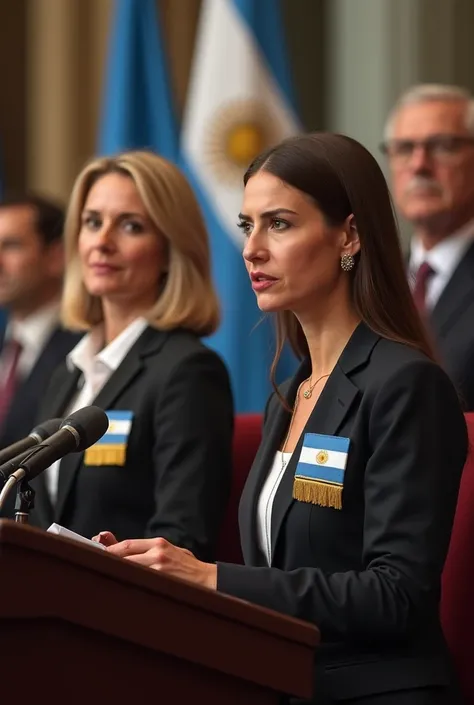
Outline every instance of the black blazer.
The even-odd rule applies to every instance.
[[[61,461],[57,500],[53,508],[42,474],[32,484],[36,491],[36,505],[31,521],[45,529],[54,521],[89,538],[103,529],[112,531],[119,539],[156,536],[163,536],[176,545],[187,548],[201,559],[212,560],[229,493],[231,481],[231,451],[233,427],[233,405],[228,375],[222,360],[193,334],[183,330],[164,332],[148,326],[93,402],[105,410],[133,411],[133,419],[124,466],[86,466],[83,454],[71,454]],[[63,415],[78,387],[80,371],[70,372],[64,364],[51,382],[41,412],[42,419]]]
[[[469,248],[457,267],[447,284],[429,317],[428,322],[440,356],[440,360],[456,385],[460,393],[463,405],[466,411],[474,411],[474,244]]]
[[[245,567],[218,563],[218,590],[317,624],[323,641],[316,654],[315,702],[325,702],[322,693],[336,700],[412,688],[449,684],[451,673],[439,619],[440,578],[449,542],[461,474],[467,451],[467,433],[464,418],[453,386],[443,370],[414,349],[383,339],[360,323],[331,374],[305,428],[305,432],[342,436],[350,439],[341,511],[292,499],[293,478],[303,439],[299,440],[275,496],[272,515],[272,566],[267,568],[257,544],[256,509],[260,490],[287,430],[290,416],[274,395],[268,404],[262,442],[241,497],[239,519]],[[292,381],[281,389],[292,405],[299,382],[309,376],[309,362],[304,362]]]
[[[62,363],[69,352],[77,343],[82,336],[57,327],[52,333],[28,376],[23,380],[16,391],[14,398],[6,416],[0,435],[0,447],[3,448],[28,435],[37,420],[38,412],[46,389],[56,368]]]

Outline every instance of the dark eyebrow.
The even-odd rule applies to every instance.
[[[19,243],[21,243],[23,239],[21,233],[16,233],[12,232],[14,233],[8,233],[6,234],[2,237],[0,237],[0,243],[1,245],[14,243],[14,244]]]
[[[117,217],[121,219],[130,218],[138,218],[145,219],[145,215],[139,213],[127,212],[122,212],[124,213],[119,213]],[[82,214],[86,213],[90,215],[99,216],[101,212],[93,209],[84,209]]]
[[[285,214],[298,215],[295,211],[288,209],[282,208],[275,209],[263,212],[260,217],[265,218],[273,217],[277,216],[281,214]],[[250,216],[239,212],[238,218],[242,220],[252,220]]]

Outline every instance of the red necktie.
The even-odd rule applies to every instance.
[[[423,262],[420,266],[416,274],[413,292],[413,297],[416,305],[420,313],[424,313],[426,306],[426,291],[428,282],[430,278],[435,272],[433,268],[426,262]]]
[[[0,428],[4,422],[16,390],[18,381],[17,369],[22,347],[18,341],[11,339],[5,343],[2,354],[6,359],[6,366],[4,378],[0,382]]]

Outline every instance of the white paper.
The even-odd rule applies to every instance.
[[[62,526],[54,522],[48,529],[47,531],[51,533],[81,542],[100,549],[105,550],[105,546],[97,542],[93,541]]]

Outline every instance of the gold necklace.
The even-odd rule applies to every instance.
[[[330,374],[325,374],[320,377],[312,384],[311,385],[312,375],[307,379],[302,383],[309,381],[309,388],[304,392],[303,393],[304,398],[306,399],[310,399],[312,395],[313,390],[315,387],[321,380],[330,376]]]
[[[302,381],[299,386],[296,393],[295,401],[291,417],[289,426],[283,445],[281,452],[281,467],[282,473],[286,467],[287,463],[284,458],[285,449],[290,436],[296,412],[298,405],[300,394],[302,387],[308,380],[311,380],[311,375],[310,378]],[[313,390],[319,381],[330,376],[330,373],[319,377],[311,386],[311,381],[309,389],[303,392],[303,396],[307,399],[311,398]]]
[[[295,401],[291,417],[289,426],[284,442],[281,452],[281,471],[283,472],[286,467],[287,463],[284,458],[285,449],[292,430],[293,423],[298,404],[300,392],[303,385],[306,380],[303,380],[300,384],[297,390]]]

